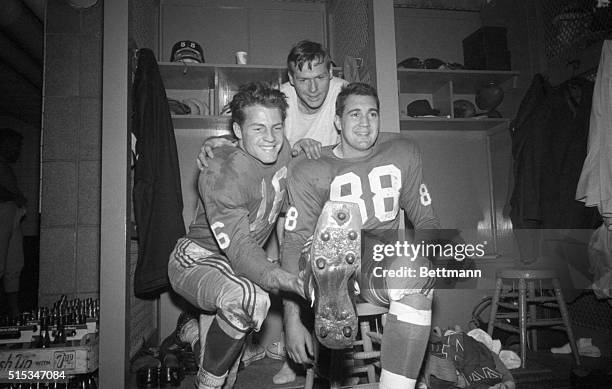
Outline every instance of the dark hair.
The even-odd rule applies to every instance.
[[[293,74],[292,66],[291,65],[301,71],[306,63],[308,64],[308,68],[311,69],[313,64],[318,65],[316,64],[324,63],[327,69],[329,70],[331,66],[331,59],[327,50],[319,43],[306,40],[302,40],[293,46],[287,58],[287,67],[289,72]]]
[[[232,116],[232,120],[240,125],[244,124],[245,118],[245,108],[250,106],[259,105],[270,108],[278,108],[281,112],[283,122],[286,117],[286,111],[288,107],[285,95],[277,89],[272,88],[268,82],[251,82],[240,86],[238,91],[234,96],[232,100],[229,104],[229,108]]]
[[[375,98],[377,109],[380,109],[380,104],[376,89],[370,85],[363,83],[355,82],[346,85],[342,88],[336,99],[336,116],[342,116],[344,109],[345,101],[348,96],[352,95],[367,96],[371,96]]]
[[[0,144],[10,140],[15,140],[22,141],[24,137],[23,136],[23,135],[16,131],[10,128],[0,128]]]

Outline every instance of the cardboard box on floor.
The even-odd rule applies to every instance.
[[[9,375],[9,371],[31,372],[44,371],[52,371],[63,372],[66,377],[73,375],[94,372],[98,367],[98,357],[99,343],[97,334],[90,334],[83,338],[80,345],[59,347],[41,348],[0,349],[0,382],[5,382]]]

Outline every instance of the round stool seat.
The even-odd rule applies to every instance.
[[[549,279],[558,278],[558,274],[555,270],[545,269],[501,269],[496,272],[496,278],[513,279]]]

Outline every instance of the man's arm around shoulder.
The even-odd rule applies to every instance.
[[[198,155],[197,162],[199,169],[202,170],[206,167],[208,167],[208,159],[214,159],[214,154],[213,150],[220,147],[225,146],[237,146],[239,140],[232,134],[226,134],[226,135],[207,137],[201,147],[200,152]]]

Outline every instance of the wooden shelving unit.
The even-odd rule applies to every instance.
[[[400,131],[423,131],[427,130],[436,131],[490,131],[501,125],[507,125],[511,119],[503,118],[464,118],[418,117],[400,117]]]
[[[445,70],[444,70],[422,69],[397,69],[400,112],[400,131],[421,130],[438,130],[460,131],[473,130],[486,131],[503,124],[507,124],[510,119],[481,117],[465,118],[454,118],[453,103],[456,99],[465,99],[473,103],[477,89],[481,86],[493,83],[500,85],[505,89],[514,88],[519,72],[510,71]],[[407,117],[405,108],[409,102],[420,99],[427,99],[433,108],[440,110],[440,117]]]
[[[277,87],[288,80],[287,69],[283,66],[259,65],[210,64],[166,62],[159,62],[159,67],[168,97],[180,101],[187,98],[194,98],[200,101],[207,109],[206,114],[194,115],[172,115],[174,125],[176,129],[205,129],[230,130],[229,126],[230,122],[229,116],[222,115],[224,108],[236,92],[240,85],[252,81],[266,81]],[[342,68],[334,68],[333,73],[337,76],[341,76]]]

